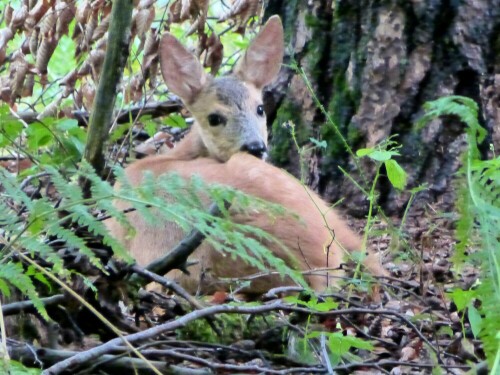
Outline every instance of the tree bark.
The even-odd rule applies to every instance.
[[[480,121],[490,135],[481,147],[485,157],[491,156],[490,143],[499,152],[500,140],[500,0],[450,0],[416,1],[397,0],[389,1],[363,0],[358,1],[340,0],[288,1],[270,0],[265,16],[278,13],[283,18],[288,46],[285,63],[295,60],[306,71],[315,93],[353,149],[373,146],[390,137],[402,145],[398,161],[408,173],[408,189],[426,183],[429,189],[419,194],[415,208],[438,201],[449,207],[454,203],[453,180],[461,162],[461,156],[466,147],[465,125],[452,118],[435,121],[421,129],[416,129],[414,123],[422,114],[422,104],[445,95],[463,95],[474,99],[480,106]],[[301,145],[308,145],[310,137],[327,140],[327,150],[315,149],[308,158],[307,182],[322,195],[333,202],[343,197],[351,214],[365,215],[368,205],[366,198],[358,188],[342,175],[338,167],[344,168],[359,182],[361,172],[368,182],[372,181],[375,171],[374,163],[362,161],[360,172],[333,129],[315,104],[302,78],[290,69],[284,69],[279,79],[266,96],[272,126],[271,157],[273,162],[299,175],[299,161],[288,131],[281,125],[290,119],[295,122],[297,138]],[[389,213],[402,213],[410,193],[398,193],[383,176],[377,186],[380,206]]]

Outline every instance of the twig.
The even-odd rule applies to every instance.
[[[78,352],[35,347],[25,344],[17,343],[13,345],[9,339],[8,348],[11,358],[31,367],[35,364],[38,366],[48,366],[78,354]],[[124,358],[110,354],[102,356],[102,363],[100,363],[93,369],[99,369],[106,372],[119,373],[131,373],[131,369],[137,373],[141,373],[146,371],[151,368],[141,359],[128,357]],[[155,367],[163,373],[178,375],[208,375],[212,373],[202,369],[197,369],[184,367],[176,365],[169,365],[162,361],[150,361]]]
[[[321,333],[320,340],[321,354],[322,362],[326,368],[329,375],[330,374],[334,374],[334,373],[331,362],[329,357],[328,352],[326,345],[326,335],[323,333]]]
[[[142,332],[129,335],[124,337],[126,341],[131,344],[151,339],[166,332],[181,328],[191,321],[221,313],[243,313],[252,314],[272,311],[282,305],[279,301],[272,304],[254,307],[242,307],[223,305],[209,307],[204,309],[191,312],[173,321],[162,324],[148,329]],[[114,350],[123,343],[122,338],[116,338],[103,344],[73,356],[58,363],[43,371],[41,375],[56,375],[76,366],[80,366],[86,363],[90,363],[97,358]]]
[[[175,268],[179,269],[187,273],[184,266],[188,258],[199,246],[205,238],[205,235],[196,229],[193,229],[183,240],[164,256],[152,262],[144,268],[156,274],[162,275]],[[213,216],[220,216],[221,212],[217,204],[212,203],[209,208],[208,213]],[[230,203],[225,202],[225,209],[230,208]]]
[[[28,301],[24,301],[11,303],[3,306],[2,309],[4,316],[14,315],[23,312],[35,312],[36,310],[32,301],[30,300]],[[47,306],[60,303],[66,300],[66,296],[60,294],[49,297],[39,299],[45,307]]]
[[[167,101],[147,103],[143,105],[133,106],[132,107],[120,110],[117,114],[116,123],[122,124],[123,123],[130,123],[130,118],[135,119],[140,116],[144,116],[148,115],[154,118],[165,116],[180,111],[183,107],[181,103],[177,100],[167,100]],[[78,110],[72,111],[72,115],[78,122],[79,126],[87,126],[90,116],[89,112]],[[32,111],[25,111],[16,114],[20,117],[19,118],[29,124],[38,121],[37,118],[39,113]]]
[[[314,310],[283,303],[280,301],[276,301],[267,305],[255,306],[239,306],[225,305],[211,306],[204,309],[191,312],[173,321],[162,324],[148,329],[142,332],[129,335],[122,338],[116,338],[106,343],[88,350],[80,353],[57,364],[45,370],[41,375],[56,375],[75,366],[79,366],[85,363],[89,363],[102,355],[110,353],[122,344],[124,340],[131,344],[151,339],[166,332],[174,330],[183,327],[188,323],[194,320],[218,314],[224,313],[235,314],[260,314],[272,311],[300,312],[313,315],[324,316],[333,316],[349,314],[379,314],[398,317],[413,329],[418,336],[435,352],[437,352],[436,348],[432,345],[426,337],[416,328],[414,324],[401,314],[390,310],[374,310],[357,308],[336,310],[325,312],[316,311]],[[357,367],[364,366],[357,363]],[[382,361],[376,364],[381,365]]]
[[[159,284],[172,291],[183,298],[190,303],[191,306],[197,309],[204,308],[201,304],[183,288],[175,282],[165,277],[156,274],[141,267],[137,265],[133,265],[131,268],[131,271],[145,278],[149,282],[155,282]]]
[[[135,265],[130,269],[137,274],[149,280],[149,281],[156,282],[168,289],[172,291],[183,298],[194,308],[199,310],[204,307],[199,301],[192,296],[183,288],[175,282],[165,277],[156,274],[150,271],[146,270],[141,267]],[[215,321],[212,317],[207,317],[207,321],[211,327],[218,336],[222,336],[222,334],[218,328]]]

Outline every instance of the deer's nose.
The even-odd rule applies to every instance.
[[[267,148],[264,142],[258,141],[257,142],[253,142],[246,144],[241,147],[240,151],[246,152],[254,156],[263,159],[267,152]]]

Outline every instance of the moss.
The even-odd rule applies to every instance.
[[[283,125],[291,120],[295,125],[295,129],[297,141],[300,146],[310,138],[310,132],[304,124],[300,107],[287,98],[285,98],[278,111],[272,126],[272,146],[270,152],[270,156],[273,163],[280,166],[284,166],[289,162],[290,156],[290,152],[297,153],[289,130]]]
[[[250,320],[248,316],[239,314],[221,314],[217,316],[217,324],[222,336],[218,336],[212,329],[206,319],[200,319],[189,322],[186,326],[176,331],[177,338],[180,340],[199,341],[209,343],[217,343],[225,345],[233,344],[233,342],[245,339],[254,339],[259,338],[262,333],[278,323],[272,314],[267,315],[265,319],[263,316],[254,316]]]
[[[324,82],[325,75],[328,56],[327,51],[330,43],[330,25],[328,20],[324,19],[308,14],[305,18],[305,22],[308,29],[312,30],[312,37],[308,42],[306,60],[303,66],[309,69],[308,75],[311,77],[313,82]]]
[[[356,51],[358,38],[360,38],[358,13],[360,4],[340,3],[335,10],[332,21],[332,34],[331,47],[329,53],[329,59],[331,66],[331,74],[330,78],[332,83],[327,106],[327,110],[335,125],[347,139],[349,144],[354,144],[361,134],[351,125],[351,120],[359,103],[361,95],[359,84],[361,69],[354,69],[351,83],[348,81],[347,74],[353,51]],[[322,138],[328,142],[327,158],[334,160],[344,160],[346,151],[344,144],[339,138],[333,124],[325,124],[321,129]],[[352,68],[358,68],[361,61],[356,61]],[[353,58],[360,58],[356,54]]]

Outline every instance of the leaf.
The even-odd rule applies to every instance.
[[[363,148],[356,151],[356,155],[359,157],[363,157],[368,155],[372,153],[375,150],[372,148]]]
[[[470,302],[468,306],[468,316],[472,332],[476,339],[479,335],[482,325],[482,318],[479,312],[474,306],[472,302]]]
[[[403,168],[395,160],[391,159],[384,162],[387,173],[388,178],[392,185],[396,188],[400,190],[404,189],[406,185],[407,179],[407,175]]]
[[[360,157],[368,156],[370,158],[376,161],[380,161],[383,162],[389,160],[394,156],[398,156],[400,154],[396,151],[390,150],[383,150],[371,148],[363,148],[356,151],[357,156]]]
[[[53,139],[53,135],[51,131],[43,124],[39,123],[34,123],[29,126],[27,130],[28,146],[30,150],[34,151],[38,151],[42,147],[49,145]]]
[[[181,128],[183,129],[187,127],[186,121],[185,121],[184,117],[178,114],[170,114],[164,121],[164,125],[172,127]]]
[[[476,295],[475,291],[465,291],[461,289],[456,288],[450,293],[446,294],[450,297],[457,307],[458,311],[463,311]]]
[[[144,129],[148,135],[149,137],[153,137],[155,135],[157,126],[155,122],[150,120],[151,121],[145,121],[144,124]]]
[[[315,146],[319,148],[326,149],[327,147],[327,142],[324,140],[320,141],[314,138],[309,138],[309,139]]]

